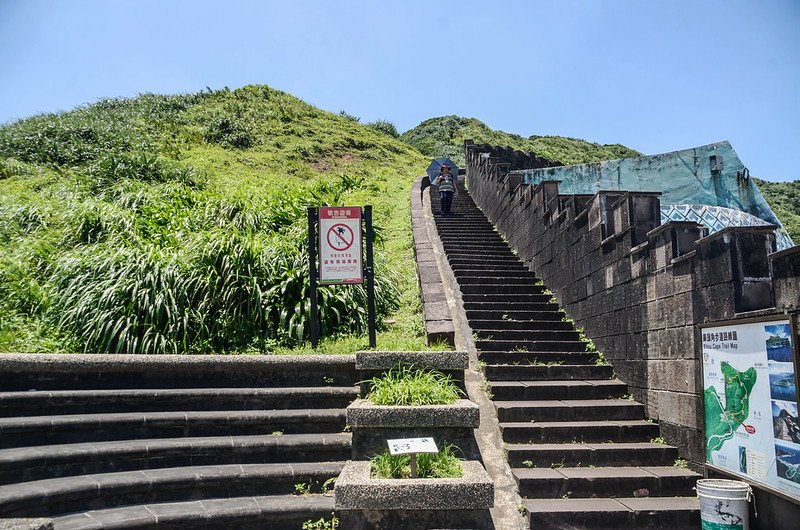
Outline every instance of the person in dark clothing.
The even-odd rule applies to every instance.
[[[438,188],[440,199],[441,211],[443,215],[447,216],[451,215],[452,202],[457,193],[455,179],[450,173],[450,168],[446,163],[440,167],[440,173],[432,184]]]

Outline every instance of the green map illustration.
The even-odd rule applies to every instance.
[[[738,371],[726,362],[722,362],[720,366],[724,381],[725,406],[723,406],[716,388],[712,386],[706,389],[704,393],[704,402],[706,422],[706,439],[707,461],[711,461],[712,451],[719,451],[727,440],[731,439],[737,428],[744,423],[749,414],[749,402],[751,393],[756,381],[756,370],[752,367],[743,372]]]

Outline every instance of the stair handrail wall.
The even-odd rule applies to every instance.
[[[702,365],[698,326],[742,317],[790,314],[796,318],[800,308],[798,281],[800,274],[800,246],[775,253],[774,226],[729,227],[709,236],[702,225],[692,222],[660,222],[659,193],[601,191],[593,195],[560,195],[558,181],[546,181],[534,186],[522,183],[522,169],[545,167],[553,162],[532,154],[465,141],[467,187],[472,197],[522,260],[544,281],[568,314],[605,355],[636,398],[645,405],[648,417],[659,420],[662,436],[699,468],[705,461]]]

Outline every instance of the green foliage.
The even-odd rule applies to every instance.
[[[408,195],[416,167],[423,168],[426,160],[407,145],[371,128],[315,108],[289,95],[262,85],[179,96],[144,95],[137,98],[106,100],[62,114],[38,116],[0,127],[0,351],[80,351],[150,353],[260,352],[305,345],[309,329],[306,209],[310,205],[373,204],[376,230],[376,286],[378,319],[396,323],[379,329],[379,343],[399,343],[402,349],[420,349],[424,342],[410,233]],[[323,340],[354,344],[366,329],[366,293],[363,286],[326,286],[320,289]]]
[[[398,131],[396,127],[392,122],[384,120],[378,120],[378,121],[367,123],[366,125],[371,128],[375,130],[388,135],[394,138],[399,138],[400,136]]]
[[[356,123],[360,122],[360,117],[355,116],[348,113],[344,110],[340,110],[339,115],[340,116],[346,119]]]
[[[463,470],[461,464],[461,459],[456,456],[453,450],[454,445],[448,444],[437,454],[416,454],[418,478],[459,478],[463,476]],[[371,459],[372,476],[376,478],[411,478],[411,455],[391,455],[387,450]]]
[[[464,166],[464,140],[471,139],[478,143],[507,146],[523,151],[531,151],[549,160],[563,164],[574,164],[636,156],[642,154],[619,144],[604,145],[593,143],[578,139],[555,136],[531,136],[527,138],[514,134],[494,130],[475,118],[467,118],[451,115],[429,119],[401,135],[402,139],[415,147],[421,152],[431,157],[447,156],[460,166]]]
[[[789,182],[771,182],[754,179],[765,199],[783,224],[790,237],[797,243],[800,242],[800,180]]]
[[[332,513],[330,519],[322,518],[315,521],[313,520],[308,520],[303,523],[301,530],[335,530],[340,528],[340,522],[336,515]]]
[[[383,375],[366,381],[370,386],[370,392],[366,399],[377,405],[404,406],[438,405],[451,404],[457,400],[463,393],[455,384],[450,376],[435,370],[427,370],[415,369],[401,363],[396,365]]]
[[[242,149],[250,147],[254,145],[255,141],[254,135],[250,132],[250,127],[239,117],[228,115],[220,114],[213,117],[208,124],[204,136],[207,141],[219,144],[223,146]]]

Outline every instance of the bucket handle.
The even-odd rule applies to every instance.
[[[754,508],[754,514],[756,518],[758,518],[757,503],[751,486],[748,484],[747,492],[746,496],[746,500],[749,504],[752,501]],[[728,498],[716,497],[709,495],[703,495],[706,497],[721,500],[731,500]],[[693,490],[699,495],[695,486]]]

